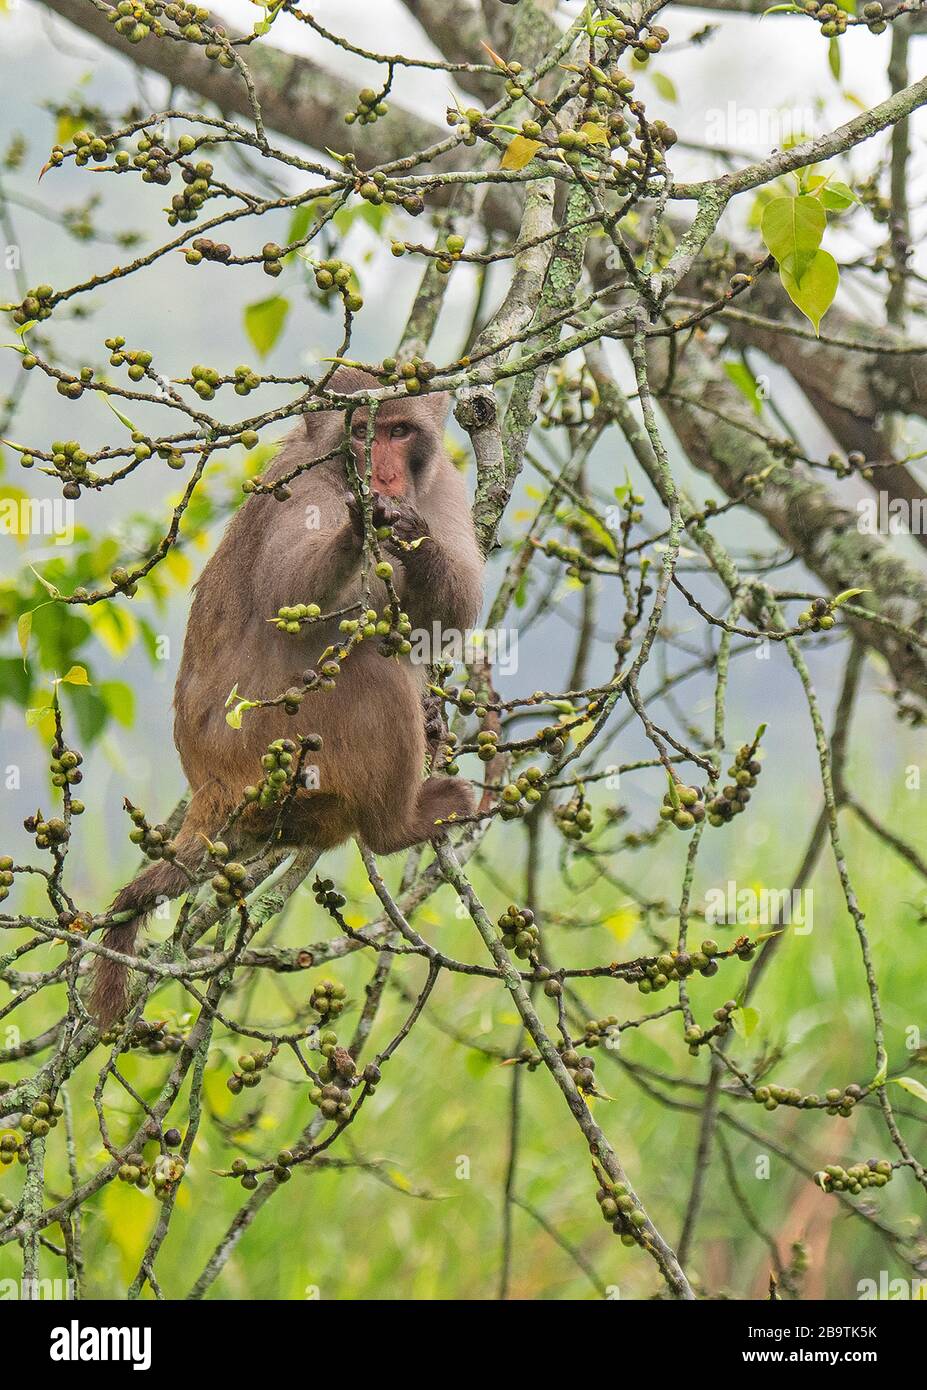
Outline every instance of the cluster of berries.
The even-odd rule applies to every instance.
[[[511,903],[498,920],[503,945],[521,959],[528,959],[540,947],[540,935],[533,912],[529,907],[521,908]]]
[[[845,1191],[857,1196],[864,1188],[885,1186],[891,1179],[894,1169],[890,1160],[871,1158],[867,1162],[855,1164],[846,1169],[839,1165],[828,1165],[813,1175],[813,1181],[826,1192],[841,1192]]]
[[[363,88],[358,95],[358,102],[356,107],[345,112],[344,117],[345,123],[351,125],[356,122],[365,125],[374,123],[388,113],[388,105],[382,98],[381,94],[370,88]]]
[[[293,757],[296,750],[296,744],[290,739],[276,739],[268,747],[268,751],[262,757],[261,761],[264,774],[258,784],[245,786],[243,793],[244,800],[249,803],[255,803],[262,809],[272,806],[277,802],[292,776]]]
[[[238,1070],[228,1078],[226,1084],[228,1089],[232,1094],[237,1095],[245,1088],[254,1088],[260,1084],[263,1071],[269,1067],[273,1059],[273,1052],[265,1054],[257,1052],[242,1054],[238,1059]]]
[[[363,297],[351,288],[353,278],[353,269],[346,263],[334,257],[322,262],[315,271],[315,283],[326,299],[334,292],[340,293],[346,312],[357,313],[363,306]]]
[[[706,811],[703,793],[699,788],[673,782],[664,795],[660,811],[661,820],[670,822],[679,830],[688,831],[704,819]]]
[[[713,826],[719,826],[728,822],[745,809],[758,778],[762,771],[762,764],[755,756],[757,745],[756,739],[752,745],[743,745],[737,752],[728,773],[732,780],[708,804],[709,823]]]
[[[310,1007],[318,1013],[322,1019],[328,1020],[337,1017],[345,1007],[346,987],[339,981],[325,979],[315,984],[312,990],[309,1001]]]
[[[33,834],[36,847],[40,849],[56,849],[68,841],[70,832],[64,819],[59,817],[50,817],[46,819],[40,810],[33,815],[26,817],[23,822],[24,827],[29,833]]]
[[[643,975],[638,982],[638,991],[647,994],[665,989],[671,981],[684,979],[697,972],[707,978],[717,973],[719,967],[715,958],[720,952],[720,946],[713,940],[709,939],[702,942],[699,950],[691,952],[674,950],[661,953],[656,959],[647,963],[643,968]],[[747,946],[752,947],[747,940]]]
[[[799,625],[804,629],[816,632],[830,630],[835,624],[835,619],[831,611],[831,603],[823,598],[816,598],[807,609],[801,612],[798,619]]]
[[[567,803],[555,809],[555,820],[560,831],[567,840],[579,841],[594,830],[592,811],[581,795],[576,795]]]
[[[503,820],[513,819],[523,814],[528,807],[541,801],[542,793],[538,784],[543,781],[543,772],[538,766],[531,766],[502,788],[500,812]]]

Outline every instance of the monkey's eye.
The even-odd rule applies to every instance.
[[[390,432],[390,437],[397,439],[408,438],[412,433],[412,427],[404,423],[397,423],[392,426]]]
[[[352,430],[353,437],[357,439],[365,439],[367,431],[367,426],[366,422],[362,422],[353,425]]]

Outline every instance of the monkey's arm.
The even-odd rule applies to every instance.
[[[358,576],[362,540],[346,508],[327,506],[319,528],[291,524],[278,533],[269,531],[253,579],[255,588],[268,612],[285,605],[298,602],[315,603],[325,610],[343,605]]]
[[[317,534],[309,545],[297,556],[291,557],[292,583],[296,584],[306,600],[327,608],[341,600],[358,572],[362,541],[350,519],[338,528],[324,534]]]
[[[400,544],[395,551],[402,559],[404,573],[403,600],[414,627],[426,627],[437,621],[443,629],[464,632],[477,620],[482,600],[482,568],[475,545],[459,544],[430,532],[422,522],[423,528],[409,549]],[[413,544],[420,537],[420,545]]]

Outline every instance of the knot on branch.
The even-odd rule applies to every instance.
[[[456,404],[454,412],[455,418],[462,428],[469,433],[486,428],[497,420],[495,396],[490,388],[482,388],[463,394]]]

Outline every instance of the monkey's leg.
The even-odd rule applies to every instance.
[[[473,815],[475,808],[474,796],[469,784],[441,776],[429,778],[421,784],[417,796],[405,821],[388,825],[372,818],[363,817],[359,829],[362,840],[376,854],[391,854],[431,839],[447,827],[435,825],[437,821],[446,821],[453,816],[459,818]]]
[[[145,869],[115,897],[110,910],[115,913],[133,911],[136,915],[128,921],[110,926],[102,937],[102,945],[126,955],[135,954],[137,939],[149,912],[158,902],[180,896],[190,885],[190,879],[176,863],[159,862]],[[105,1027],[122,1017],[127,1005],[129,966],[106,957],[97,956],[92,967],[92,981],[89,1003],[90,1012],[101,1027]],[[202,846],[188,845],[186,854],[178,853],[178,858],[188,861],[189,868],[202,857]]]
[[[102,939],[103,946],[130,956],[135,953],[137,939],[149,912],[160,902],[179,897],[192,887],[191,874],[203,858],[204,846],[203,832],[215,833],[225,820],[234,801],[221,789],[211,788],[191,801],[181,827],[174,840],[175,856],[173,861],[162,860],[149,865],[118,893],[110,908],[112,913],[135,912],[130,920],[109,926]],[[92,965],[89,1010],[102,1028],[124,1016],[128,998],[129,967],[122,962],[98,955]]]
[[[327,850],[345,842],[354,831],[353,819],[343,801],[337,796],[316,791],[298,791],[288,810],[282,828],[282,837],[285,842],[295,845],[311,845],[320,850]]]

